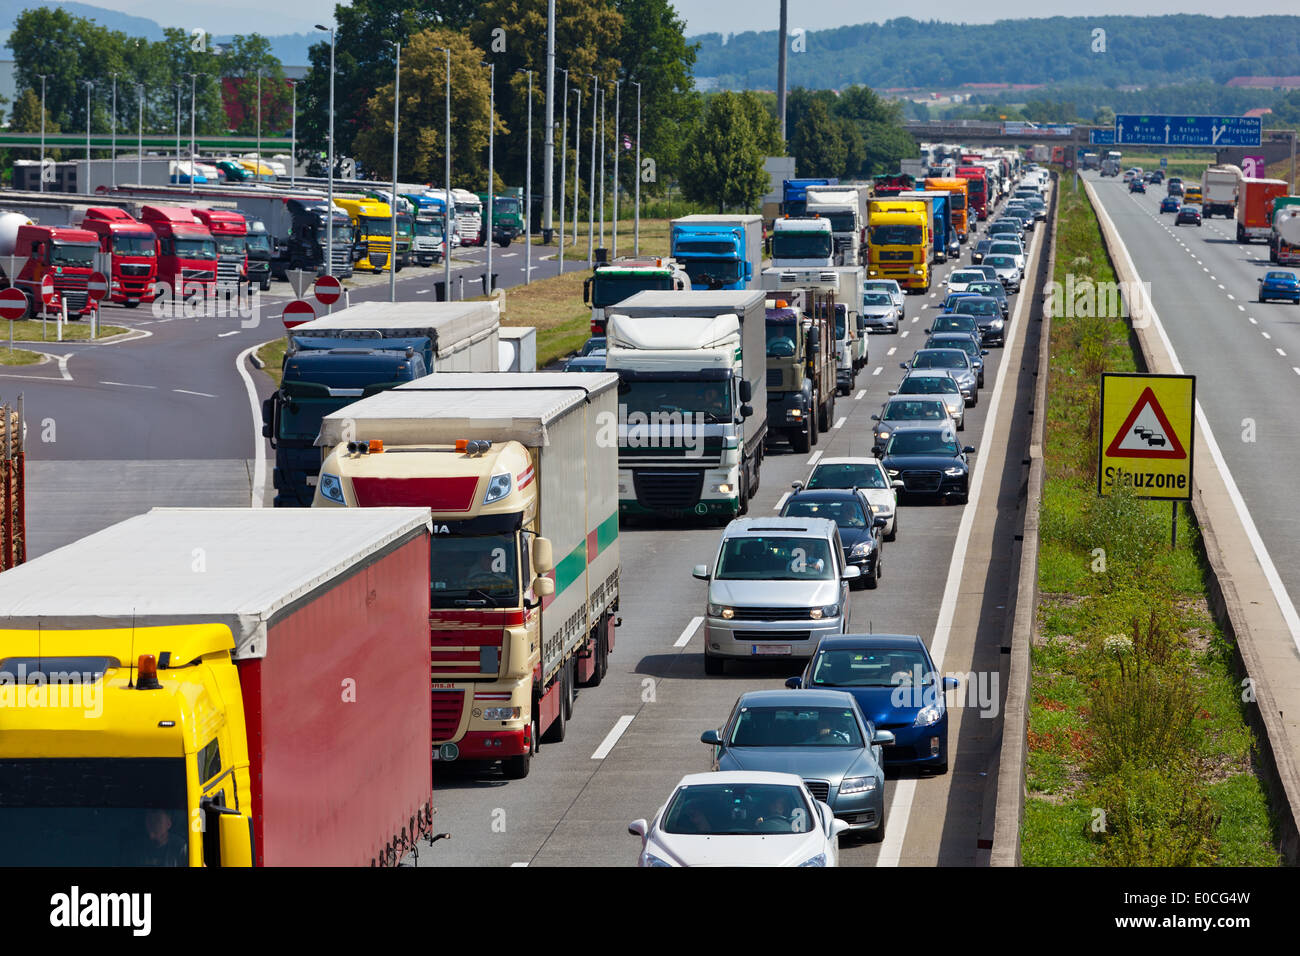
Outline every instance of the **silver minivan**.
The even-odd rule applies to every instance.
[[[712,564],[695,565],[693,577],[708,582],[705,623],[705,673],[722,674],[725,658],[754,660],[762,657],[809,658],[823,636],[846,633],[850,616],[849,583],[860,575],[860,569],[845,564],[838,528],[830,518],[739,518],[726,526]]]

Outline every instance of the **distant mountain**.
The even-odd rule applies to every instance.
[[[39,0],[0,0],[0,46],[6,43],[14,22],[24,10],[40,6],[62,9],[71,15],[92,20],[109,29],[155,41],[164,39],[163,28],[153,20],[79,2],[43,2]],[[285,66],[302,66],[308,63],[308,47],[319,39],[311,33],[267,35],[273,53]],[[213,37],[213,42],[219,44],[229,41],[230,37]],[[11,53],[7,48],[0,51],[0,58],[9,58]]]
[[[1206,80],[1222,83],[1237,75],[1282,75],[1293,73],[1300,58],[1300,16],[1222,17],[1173,15],[1140,17],[1108,16],[1007,20],[978,25],[920,21],[908,18],[809,32],[802,37],[803,51],[788,55],[788,85],[833,89],[860,82],[876,88],[950,89],[965,84],[988,83],[1109,86],[1156,85]],[[700,43],[694,72],[699,88],[775,89],[778,45],[776,29],[729,35],[707,34],[689,38]]]

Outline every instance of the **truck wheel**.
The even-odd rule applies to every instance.
[[[790,440],[792,450],[796,453],[808,453],[810,449],[811,439],[809,425],[812,423],[806,423],[803,429],[791,433]]]
[[[572,718],[574,704],[576,697],[576,659],[571,657],[566,665],[565,673],[566,677],[562,705],[566,721]]]
[[[499,247],[504,248],[511,246],[511,239],[505,239],[497,242]]]
[[[724,670],[725,664],[722,658],[709,655],[706,650],[704,657],[704,667],[706,675],[713,676],[719,676],[724,674]]]
[[[740,468],[740,476],[739,480],[740,486],[738,497],[738,506],[737,517],[743,516],[747,514],[749,509],[749,499],[748,478],[743,459]]]
[[[123,303],[126,308],[131,309],[137,308],[139,304],[139,300],[128,300]]]
[[[567,718],[564,698],[570,693],[567,686],[569,673],[567,665],[561,672],[560,679],[562,686],[560,692],[562,699],[555,719],[547,730],[543,740],[547,743],[558,743],[564,741],[567,730]]]
[[[606,639],[608,615],[603,615],[597,625],[597,634],[594,644],[593,652],[595,659],[595,667],[591,677],[583,686],[590,688],[599,686],[607,671],[608,651]]]
[[[831,427],[832,421],[834,401],[834,397],[838,389],[833,389],[825,401],[818,409],[818,427],[822,433],[828,433]]]
[[[807,428],[810,446],[815,446],[818,444],[819,434],[818,424],[820,415],[819,408],[814,395],[814,401],[810,407],[807,422]]]
[[[260,285],[261,291],[269,291],[271,282],[269,275],[268,277],[262,279]]]

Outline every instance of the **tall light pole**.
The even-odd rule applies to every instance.
[[[142,166],[143,157],[142,140],[143,118],[144,85],[137,82],[136,87],[138,109],[137,132],[137,185],[143,185]]]
[[[258,69],[256,75],[257,110],[256,127],[256,148],[255,155],[256,171],[255,178],[259,181],[262,177],[261,150],[261,122],[262,106],[261,83],[263,74],[262,70]]]
[[[110,74],[112,81],[111,116],[111,185],[116,188],[116,163],[117,159],[116,144],[116,124],[117,120],[116,109],[117,71]]]
[[[291,117],[291,156],[290,171],[291,187],[295,185],[296,179],[296,86],[298,81],[295,79],[289,79],[288,81],[291,87],[292,96]]]
[[[444,204],[444,300],[450,302],[452,297],[451,270],[450,262],[452,248],[451,233],[452,201],[452,189],[450,181],[451,165],[451,52],[449,48],[437,48],[446,55],[445,89],[444,175],[445,179]]]
[[[46,112],[45,108],[46,96],[46,81],[52,75],[46,74],[38,75],[42,83],[41,100],[41,142],[39,188],[39,192],[44,192],[45,177],[44,173],[45,167],[45,146]]]
[[[401,54],[401,43],[393,40],[395,49],[395,74],[393,136],[391,226],[391,238],[389,268],[390,274],[389,290],[391,303],[396,301],[396,290],[395,285],[397,250],[397,214],[399,114]]]
[[[91,155],[91,96],[94,85],[94,81],[88,80],[82,80],[83,84],[86,86],[87,104],[86,147],[86,179],[87,193],[91,192],[89,187]]]
[[[207,76],[208,74],[201,72],[197,73],[189,73],[191,80],[191,107],[190,116],[191,120],[190,157],[190,178],[191,193],[195,192],[196,168],[196,141],[195,124],[196,102],[196,80],[199,75]]]
[[[600,109],[600,125],[599,129],[600,155],[599,190],[600,222],[600,248],[605,248],[605,165],[606,153],[604,137],[605,123],[605,114],[607,98],[607,92],[602,83],[599,91]]]
[[[486,276],[484,282],[484,295],[490,295],[492,291],[492,228],[494,217],[494,142],[495,110],[494,101],[495,63],[487,63],[490,71],[489,126],[489,154],[487,219],[484,234],[484,244],[486,248]]]
[[[333,244],[332,240],[334,213],[333,187],[334,183],[334,157],[335,81],[335,28],[316,25],[316,29],[328,32],[330,36],[330,93],[329,98],[328,149],[327,229],[326,274],[332,275],[333,263]]]
[[[639,228],[640,206],[641,158],[641,82],[630,81],[637,89],[637,109],[636,158],[634,170],[635,188],[634,250],[634,255],[639,256]]]
[[[581,104],[582,88],[579,84],[575,89],[577,100],[575,115],[575,150],[574,175],[575,179],[573,211],[573,241],[576,249],[578,241],[578,227],[580,184],[581,128]]]
[[[612,227],[613,231],[612,258],[617,259],[618,227],[618,206],[619,190],[618,169],[619,155],[621,151],[620,124],[620,104],[621,80],[615,79],[616,97],[616,106],[614,128],[614,134],[615,147],[613,165],[613,206]]]
[[[589,172],[589,228],[588,261],[589,266],[594,265],[594,238],[595,216],[594,208],[596,189],[596,169],[595,165],[597,128],[596,117],[596,111],[598,96],[598,77],[594,74],[589,74],[593,80],[592,109],[592,142]]]
[[[527,97],[528,115],[527,128],[525,201],[524,205],[525,217],[525,286],[531,282],[531,200],[532,196],[531,185],[532,166],[531,161],[532,139],[531,135],[532,121],[532,69],[520,69],[516,71],[526,73],[528,78],[528,92]]]
[[[778,63],[777,94],[778,101],[777,106],[781,136],[784,141],[786,136],[787,42],[788,19],[787,0],[780,0],[779,7],[779,29],[778,33],[779,49]]]
[[[556,5],[555,0],[548,0],[547,9],[546,95],[544,152],[543,217],[543,243],[549,245],[553,232],[554,121],[554,104],[553,100],[555,71],[555,37]],[[567,110],[567,92],[563,103]],[[562,168],[564,160],[562,156],[561,161]]]
[[[181,166],[181,98],[183,89],[183,85],[177,84],[176,91],[177,95],[176,108],[176,183],[180,184]]]
[[[558,271],[562,274],[563,270],[565,241],[564,232],[567,147],[568,81],[568,70],[563,68],[564,78],[563,109],[560,169],[559,216]]]

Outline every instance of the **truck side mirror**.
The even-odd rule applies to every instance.
[[[739,397],[742,403],[748,403],[752,397],[752,390],[751,383],[747,380],[741,380],[739,384]]]
[[[233,809],[222,806],[210,797],[204,797],[199,805],[204,815],[203,855],[205,864],[210,867],[252,867],[253,861],[252,820]]]
[[[815,326],[810,330],[809,337],[809,347],[815,350],[820,347],[820,327]]]
[[[532,581],[531,588],[538,597],[552,596],[555,592],[555,584],[552,579],[539,575]]]
[[[587,277],[583,283],[583,301],[584,305],[588,305],[590,301],[590,288],[592,277]]]
[[[544,574],[554,569],[552,542],[546,537],[539,536],[532,539],[532,554],[533,566],[539,573]]]
[[[752,416],[754,413],[753,405],[745,404],[741,406],[740,413],[742,418],[747,418]]]

